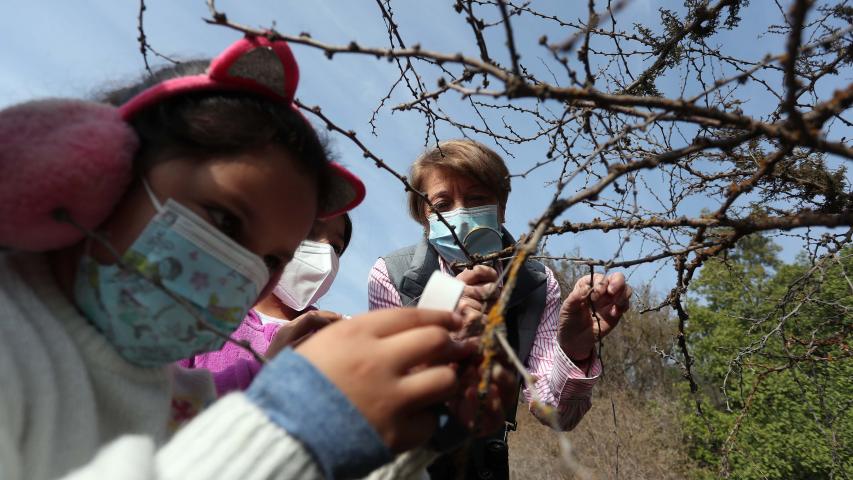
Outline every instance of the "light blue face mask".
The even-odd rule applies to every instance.
[[[101,265],[87,255],[83,256],[75,280],[75,302],[83,313],[106,337],[122,357],[134,364],[147,367],[164,365],[206,351],[218,350],[225,340],[200,324],[199,319],[227,336],[236,329],[268,281],[269,275],[262,259],[241,246],[187,208],[170,199],[162,206],[146,185],[146,189],[157,211],[141,234],[123,255],[121,261],[127,268],[117,265]]]
[[[503,249],[500,225],[498,221],[497,208],[496,204],[471,208],[461,208],[441,214],[449,224],[455,227],[455,233],[465,246],[469,253],[483,255]],[[441,257],[450,262],[463,262],[467,260],[461,248],[454,242],[452,232],[439,220],[437,215],[433,214],[428,217],[429,225],[429,232],[428,241],[438,252]]]

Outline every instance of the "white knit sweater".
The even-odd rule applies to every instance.
[[[64,477],[78,479],[197,479],[319,478],[323,475],[304,445],[290,436],[242,394],[232,394],[209,407],[172,437],[169,428],[172,397],[175,391],[196,399],[213,398],[212,383],[205,372],[192,372],[169,367],[148,369],[126,363],[61,294],[42,255],[0,255],[0,480],[37,480]]]

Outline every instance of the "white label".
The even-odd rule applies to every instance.
[[[454,311],[462,295],[465,283],[438,270],[433,272],[425,287],[416,308],[427,309],[431,309],[445,311]]]

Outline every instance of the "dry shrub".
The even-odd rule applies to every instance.
[[[685,477],[690,463],[680,441],[681,433],[677,418],[678,408],[675,399],[661,397],[644,401],[628,391],[594,393],[593,406],[579,426],[567,434],[576,457],[596,479],[679,479]],[[567,472],[560,457],[557,435],[526,412],[526,404],[519,404],[519,429],[509,435],[511,479],[572,479],[577,477]],[[616,429],[614,425],[614,405],[616,414]]]
[[[576,457],[595,479],[678,479],[688,476],[691,463],[681,442],[682,434],[678,418],[680,405],[678,395],[673,386],[679,381],[678,371],[655,352],[670,351],[677,328],[670,312],[664,310],[638,315],[637,310],[656,301],[647,285],[637,287],[633,302],[637,308],[627,313],[614,332],[603,341],[602,357],[605,373],[593,391],[592,408],[574,431],[567,433]],[[527,412],[527,404],[520,404],[518,411],[518,431],[511,433],[509,441],[511,478],[520,479],[572,479],[578,477],[566,471],[560,455],[557,435]],[[583,272],[566,263],[550,265],[556,273],[565,294]]]

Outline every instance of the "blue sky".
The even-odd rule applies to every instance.
[[[49,96],[87,97],[113,85],[131,82],[144,72],[137,39],[137,2],[104,0],[58,1],[7,0],[0,22],[0,61],[5,75],[0,76],[0,107],[33,98]],[[343,127],[355,130],[367,145],[400,172],[424,149],[424,123],[416,113],[392,113],[386,107],[377,118],[378,136],[373,136],[367,120],[397,75],[394,65],[363,56],[340,56],[331,61],[315,50],[294,46],[302,75],[297,96],[307,104],[320,106]],[[329,295],[320,302],[321,307],[352,314],[366,309],[366,277],[377,256],[419,240],[422,230],[406,215],[404,191],[395,180],[366,161],[346,139],[340,138],[334,143],[341,160],[364,180],[369,191],[365,203],[353,212],[354,241],[341,262],[341,272]],[[298,1],[217,1],[218,7],[237,22],[266,27],[274,21],[279,30],[290,33],[309,32],[316,38],[333,43],[347,43],[355,38],[364,45],[387,46],[387,35],[374,0]],[[145,21],[149,44],[161,52],[181,58],[212,57],[237,38],[238,33],[202,22],[208,14],[204,0],[148,0]],[[393,4],[406,43],[419,43],[436,51],[457,51],[475,55],[470,29],[452,8],[452,2],[406,0]],[[771,2],[756,1],[741,15],[749,20],[738,31],[725,33],[714,39],[739,54],[757,59],[769,52],[779,52],[783,41],[766,36],[766,22],[779,17]],[[507,227],[515,234],[521,234],[551,199],[551,189],[542,187],[554,172],[544,168],[523,181],[515,181],[507,214]],[[620,238],[613,233],[607,235],[565,236],[549,241],[549,251],[558,254],[579,250],[585,256],[610,259]],[[523,61],[539,74],[547,74],[537,59],[545,54],[535,42],[543,33],[558,41],[566,34],[522,19],[514,24]],[[633,23],[659,24],[658,6],[663,2],[680,11],[682,1],[637,0],[618,16],[624,29]],[[512,149],[508,163],[512,172],[519,172],[543,157],[547,145],[538,144]],[[544,9],[572,19],[586,18],[586,0],[557,0],[534,3]],[[768,104],[757,89],[753,100],[742,108],[749,113],[762,113]],[[671,268],[665,265],[655,280],[656,289],[663,292],[671,286]],[[652,278],[660,265],[629,272],[634,284]],[[575,220],[591,219],[595,212],[580,208],[568,213]],[[797,252],[796,241],[783,240],[788,258]],[[460,136],[452,128],[440,127],[441,139]],[[447,101],[448,113],[464,114],[465,110]],[[630,258],[642,247],[631,244],[622,258]],[[713,207],[713,203],[696,200],[692,208]],[[494,47],[493,54],[502,61],[508,58],[502,50]],[[389,104],[401,103],[406,97],[397,94]]]

